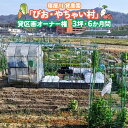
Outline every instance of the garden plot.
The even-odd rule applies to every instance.
[[[0,112],[2,116],[0,118],[0,126],[3,128],[5,127],[10,128],[18,128],[16,127],[22,128],[26,128],[26,127],[30,128],[33,126],[34,128],[37,127],[41,128],[52,127],[62,127],[66,125],[70,125],[78,127],[86,127],[87,123],[85,120],[87,116],[88,113],[87,108],[88,110],[89,100],[89,90],[75,89],[37,89],[17,88],[4,88],[0,90],[0,106],[1,104]],[[67,111],[66,109],[68,105],[72,99],[74,99],[78,101],[79,107],[79,111],[74,113],[75,112]],[[112,94],[113,102],[116,102],[116,105],[120,100],[120,96],[116,94]],[[97,90],[95,90],[95,97],[99,98],[100,96],[101,98],[101,92]],[[109,98],[109,95],[105,95],[104,99],[105,98]]]
[[[19,88],[21,89],[15,88],[4,88],[0,90],[0,106],[1,104],[0,112],[2,116],[0,118],[0,126],[4,127],[4,125],[10,128],[13,126],[13,128],[17,128],[19,125],[21,128],[25,125],[28,127],[37,126],[44,127],[49,126],[58,127],[56,126],[73,125],[84,125],[86,124],[85,119],[85,115],[88,113],[84,110],[88,108],[89,92],[88,90],[84,90],[78,89],[79,90],[71,89],[64,89],[66,90],[60,89],[31,89]],[[80,108],[81,112],[72,114],[72,112],[65,110],[72,99],[74,99],[78,100],[79,106],[79,110]]]

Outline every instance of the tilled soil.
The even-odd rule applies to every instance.
[[[19,88],[13,88],[10,87],[6,88],[1,88],[0,91],[0,128],[48,128],[67,127],[71,127],[73,126],[78,128],[85,127],[86,123],[85,119],[85,115],[81,115],[77,113],[73,113],[69,111],[66,111],[66,109],[71,100],[76,99],[74,100],[78,100],[80,110],[84,110],[88,108],[89,94],[89,90],[77,89],[39,89]]]
[[[75,89],[37,89],[19,88],[2,88],[0,91],[0,113],[9,111],[14,112],[20,111],[24,109],[25,111],[29,110],[37,112],[45,111],[48,112],[55,112],[61,109],[62,108],[66,108],[70,101],[74,99],[79,101],[79,107],[84,107],[88,105],[89,95],[89,90]]]

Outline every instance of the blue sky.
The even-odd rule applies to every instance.
[[[23,3],[27,3],[29,7],[29,9],[46,9],[46,3],[49,2],[81,2],[82,4],[82,8],[89,9],[93,9],[93,8],[101,6],[105,4],[106,6],[107,4],[109,8],[108,8],[109,10],[121,12],[128,13],[128,0],[0,0],[0,15],[6,15],[13,14],[17,14],[17,13],[19,9],[20,4]]]

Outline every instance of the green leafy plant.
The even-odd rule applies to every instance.
[[[116,128],[120,127],[121,128],[125,128],[126,115],[127,113],[126,108],[124,108],[118,112],[117,115],[117,116],[114,122],[113,123],[113,127]]]
[[[128,53],[124,52],[123,52],[121,56],[122,61],[125,62],[128,60]]]
[[[59,66],[59,64],[57,67],[56,63],[54,63],[50,62],[52,63],[45,61],[44,68],[45,72],[56,72],[58,70]]]
[[[54,57],[56,58],[60,58],[62,56],[59,54],[55,54]]]
[[[89,110],[89,115],[88,117],[89,125],[91,128],[95,128],[100,127],[98,128],[102,127],[106,128],[110,128],[112,119],[112,115],[113,115],[110,107],[109,104],[105,99],[101,98],[96,100],[92,103],[92,105]]]
[[[78,108],[78,101],[76,100],[71,100],[70,104],[68,104],[68,106],[69,110],[74,111],[76,111]]]
[[[7,58],[6,60],[5,56],[1,56],[3,57],[0,57],[0,71],[2,71],[7,68]]]
[[[109,7],[107,5],[103,5],[102,8],[105,9]]]
[[[46,77],[47,75],[56,76],[57,74],[57,72],[45,72]]]

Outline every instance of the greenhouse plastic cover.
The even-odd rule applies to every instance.
[[[73,70],[73,73],[80,73],[84,75],[92,70],[89,68],[78,68],[70,67],[68,68]]]
[[[100,72],[97,72],[95,75],[95,83],[104,83],[105,77],[104,79],[104,75]],[[93,73],[87,73],[84,75],[85,81],[85,83],[93,83]]]
[[[9,79],[17,80],[23,78],[28,79],[30,78],[30,81],[33,82],[39,82],[44,74],[43,63],[43,53],[41,47],[41,45],[30,44],[18,43],[10,43],[8,47],[7,48],[6,53],[8,65],[10,73],[9,75]],[[25,77],[26,75],[26,78]],[[23,80],[24,82],[24,79]]]
[[[59,77],[57,76],[53,76],[47,75],[49,76],[45,76],[42,80],[42,82],[59,82]]]
[[[39,45],[29,44],[20,44],[10,43],[6,51],[7,56],[19,56],[17,55],[22,56],[38,56],[39,52],[38,53],[39,49]]]

